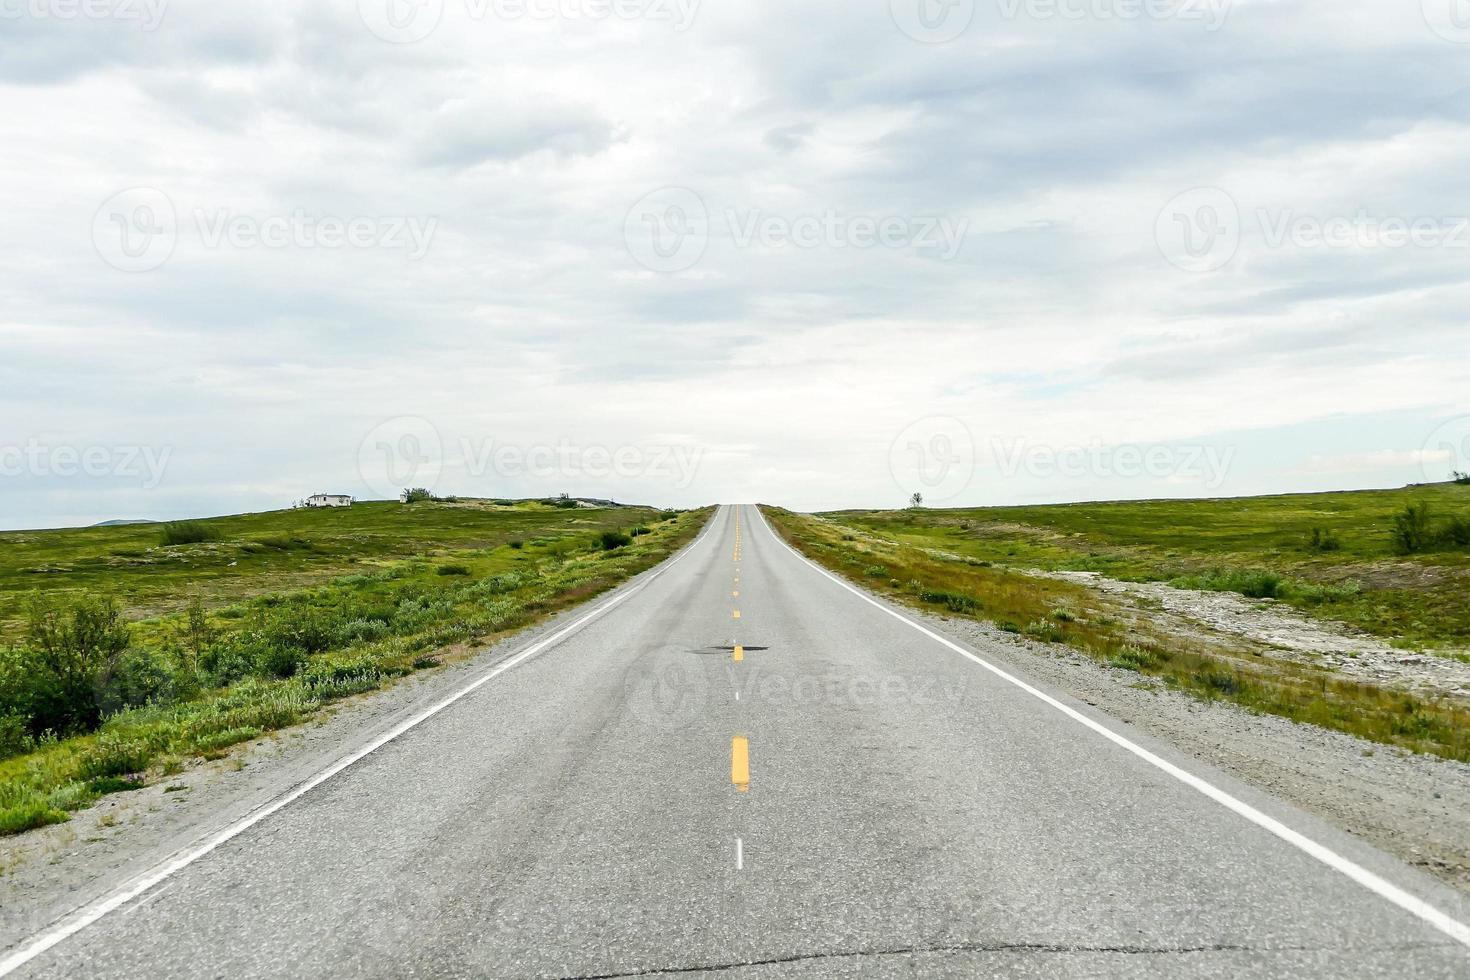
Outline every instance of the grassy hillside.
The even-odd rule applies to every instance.
[[[538,503],[366,503],[342,510],[288,511],[188,523],[2,534],[0,547],[0,835],[56,822],[107,793],[125,791],[178,771],[190,756],[217,757],[229,747],[303,720],[333,700],[370,690],[408,673],[434,666],[608,589],[662,560],[695,535],[710,511],[662,512],[639,508],[564,508]]]
[[[936,549],[1003,567],[1095,571],[1111,577],[1136,581],[1170,580],[1187,587],[1221,589],[1280,599],[1317,615],[1346,622],[1383,637],[1414,647],[1464,650],[1470,644],[1470,541],[1453,539],[1470,523],[1470,485],[1438,484],[1404,489],[1229,499],[1127,502],[944,510],[848,511],[824,515],[844,524],[876,532],[917,547]],[[1418,551],[1406,552],[1394,534],[1408,507],[1426,506],[1430,539]]]
[[[206,541],[166,545],[166,535],[182,525],[153,524],[42,531],[0,532],[0,640],[20,637],[31,598],[39,592],[51,603],[65,603],[75,597],[102,594],[115,598],[129,619],[142,619],[182,610],[195,596],[210,607],[269,592],[288,590],[324,582],[335,576],[421,555],[490,548],[518,540],[530,543],[532,555],[553,549],[556,540],[655,520],[657,512],[641,508],[565,509],[537,501],[500,505],[486,500],[452,503],[364,502],[348,508],[287,510],[184,522],[182,538],[197,530]]]

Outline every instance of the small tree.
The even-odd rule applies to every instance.
[[[404,503],[413,503],[423,501],[431,501],[436,499],[432,492],[426,488],[418,487],[420,488],[408,488],[404,490],[402,497]]]
[[[923,505],[923,493],[915,491],[909,498],[909,505],[914,508],[921,508]]]
[[[1451,477],[1453,482],[1460,485],[1470,485],[1470,473],[1455,470],[1457,471],[1452,471]]]
[[[1391,536],[1396,547],[1403,553],[1412,553],[1422,550],[1430,544],[1432,539],[1430,515],[1428,504],[1423,502],[1407,505],[1404,510],[1393,517]]]

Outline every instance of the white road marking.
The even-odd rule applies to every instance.
[[[743,870],[743,840],[737,836],[736,841],[736,870]]]
[[[1392,903],[1470,948],[1470,927],[1349,859],[1304,835],[1201,778],[1171,763],[961,646],[877,601],[799,553],[769,527],[760,511],[756,508],[761,523],[778,543],[800,561],[865,602],[980,666],[1004,681],[1027,693],[1155,767]]]
[[[698,547],[708,537],[718,520],[712,519],[698,538],[641,583],[608,600],[569,625],[536,642],[430,708],[405,721],[358,750],[191,848],[187,848],[105,897],[74,912],[49,929],[28,940],[0,962],[0,976],[6,976],[58,944],[132,901],[183,869],[285,807],[379,749],[475,691],[499,675],[552,646],[644,589]]]

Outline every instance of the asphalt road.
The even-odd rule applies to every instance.
[[[1142,739],[1058,695],[1051,703],[897,618],[818,571],[779,543],[753,507],[725,507],[679,560],[626,586],[618,603],[81,929],[18,967],[21,976],[366,976],[623,977],[679,972],[741,977],[946,976],[1097,977],[1467,977],[1470,947],[1332,865],[1344,860],[1464,921],[1466,910],[1408,867]],[[1098,730],[1123,736],[1302,834],[1307,844],[1283,838]]]

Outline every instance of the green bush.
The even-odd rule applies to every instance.
[[[165,546],[171,546],[207,542],[219,540],[221,536],[217,529],[205,523],[192,521],[164,523],[161,528],[161,543]]]
[[[651,530],[645,526],[639,525],[631,529],[630,535],[634,537],[647,535],[651,533]]]
[[[432,501],[436,499],[433,493],[425,488],[409,488],[404,491],[403,502],[407,503],[411,503],[427,501]]]
[[[1186,576],[1171,580],[1169,584],[1175,588],[1208,591],[1235,592],[1251,598],[1276,598],[1280,596],[1284,581],[1280,575],[1271,571],[1255,569],[1228,569],[1210,572],[1204,575]]]
[[[1427,547],[1432,541],[1430,511],[1427,503],[1408,504],[1399,514],[1393,516],[1391,532],[1391,539],[1396,549],[1402,553],[1412,553],[1420,551]]]
[[[294,535],[287,535],[281,534],[262,537],[253,542],[266,548],[282,551],[297,550],[313,550],[313,545],[310,540]]]
[[[918,595],[923,601],[942,605],[952,612],[963,614],[973,613],[979,609],[979,603],[971,597],[963,594],[920,588]]]
[[[176,662],[165,653],[129,647],[111,662],[98,679],[97,698],[102,717],[133,707],[139,707],[150,703],[165,704],[197,694],[197,680],[186,667]]]
[[[1445,544],[1461,547],[1470,546],[1470,519],[1459,516],[1450,519],[1440,530],[1438,537]]]
[[[0,835],[10,835],[50,824],[65,822],[68,816],[62,811],[52,806],[45,799],[29,798],[7,806],[0,808]]]
[[[470,569],[466,566],[461,564],[446,564],[438,567],[436,571],[437,575],[446,577],[451,576],[468,576],[472,574]]]
[[[610,530],[602,533],[599,540],[601,549],[605,551],[610,551],[627,546],[631,543],[631,538],[623,532]]]
[[[33,750],[35,743],[29,732],[26,717],[16,713],[0,714],[0,759],[27,753]]]
[[[1155,669],[1161,664],[1162,659],[1156,652],[1129,645],[1124,645],[1107,658],[1108,665],[1119,668],[1139,672]]]
[[[122,776],[146,770],[154,754],[149,745],[144,741],[105,731],[82,754],[78,764],[78,774],[85,780]]]
[[[1309,535],[1308,546],[1309,550],[1326,553],[1340,551],[1342,547],[1342,543],[1335,533],[1328,528],[1313,527]]]
[[[0,713],[22,717],[29,736],[38,737],[49,731],[64,735],[85,733],[94,730],[102,718],[102,696],[107,679],[116,672],[118,662],[130,644],[129,632],[111,600],[84,600],[66,612],[44,606],[37,600],[32,606],[26,645],[5,649],[0,655]]]

